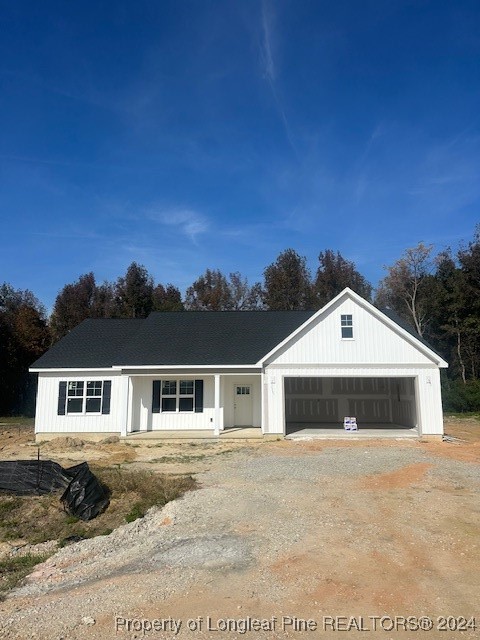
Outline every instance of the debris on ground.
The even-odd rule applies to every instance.
[[[63,489],[64,491],[60,499],[67,512],[85,521],[93,519],[107,508],[109,503],[109,495],[107,490],[90,470],[88,464],[84,462],[66,469],[51,460],[17,460],[0,462],[0,491],[17,495],[42,495],[55,492]]]

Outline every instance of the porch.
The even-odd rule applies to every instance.
[[[131,441],[158,439],[201,440],[217,438],[249,440],[261,437],[262,409],[262,374],[252,372],[251,368],[235,369],[218,372],[194,371],[185,369],[150,372],[130,371],[122,377],[128,402],[121,438]]]

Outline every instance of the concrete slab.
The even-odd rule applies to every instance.
[[[248,427],[237,427],[226,429],[220,432],[219,436],[215,435],[213,430],[184,430],[180,431],[174,430],[159,430],[129,433],[125,438],[121,438],[121,441],[132,443],[149,442],[161,440],[176,441],[209,441],[240,440],[245,441],[263,439],[264,437],[260,428]]]
[[[304,424],[289,424],[289,432],[286,438],[291,440],[298,439],[339,439],[390,438],[418,438],[419,434],[417,428],[408,428],[397,425],[374,424],[363,427],[359,426],[358,431],[345,431],[343,427],[337,424],[308,425]]]

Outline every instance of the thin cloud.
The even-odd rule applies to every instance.
[[[274,15],[268,0],[263,0],[262,3],[261,19],[262,37],[260,48],[263,76],[267,82],[272,93],[277,110],[285,130],[286,138],[298,159],[298,154],[293,137],[280,94],[277,88],[276,77],[276,67],[273,50],[275,37],[274,30]]]
[[[372,150],[377,145],[379,140],[387,134],[387,125],[382,121],[377,124],[373,130],[367,141],[363,151],[354,166],[354,175],[356,175],[353,180],[353,198],[355,203],[359,205],[369,190],[371,184],[370,173],[370,165]]]
[[[272,51],[272,16],[266,1],[262,1],[262,30],[263,34],[262,47],[262,59],[264,70],[264,75],[272,84],[275,80],[275,68]]]
[[[173,209],[148,212],[148,217],[153,220],[162,224],[177,228],[182,233],[188,237],[194,243],[196,243],[198,236],[208,231],[209,223],[206,217],[202,214],[194,210],[182,208],[178,209]]]

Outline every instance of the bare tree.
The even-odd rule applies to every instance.
[[[237,310],[258,310],[262,308],[262,293],[260,283],[255,283],[254,285],[250,286],[246,277],[244,277],[238,272],[229,273],[229,285],[231,296],[232,309]]]
[[[426,245],[421,241],[417,246],[406,250],[400,259],[391,266],[386,268],[388,275],[381,281],[377,290],[376,303],[380,306],[389,306],[393,308],[402,316],[411,322],[420,336],[423,336],[427,320],[429,279],[432,269],[431,253],[434,245]]]
[[[185,301],[186,309],[193,310],[222,311],[231,310],[253,310],[261,308],[261,286],[257,283],[250,287],[247,279],[238,272],[230,273],[228,279],[219,269],[213,270],[208,269],[187,289]]]

